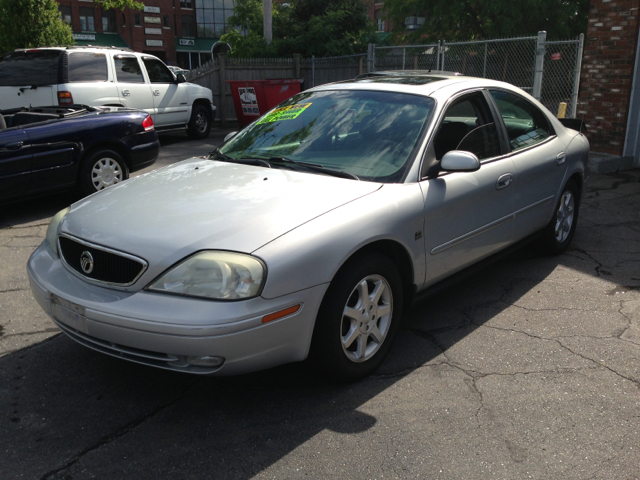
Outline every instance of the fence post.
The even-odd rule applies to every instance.
[[[440,70],[440,64],[441,46],[441,42],[442,41],[438,40],[437,49],[436,68],[436,70]]]
[[[483,74],[483,78],[486,78],[486,72],[487,58],[488,42],[485,42],[484,47],[484,55]]]
[[[372,61],[374,49],[374,44],[369,43],[368,45],[367,60],[367,73],[373,72],[372,71]]]
[[[364,57],[360,56],[359,59],[359,70],[358,68],[359,75],[362,75],[364,72]]]
[[[539,31],[536,43],[535,72],[534,76],[532,96],[538,100],[541,100],[541,92],[544,68],[544,60],[546,49],[545,45],[547,32],[545,31]]]
[[[443,40],[442,43],[442,57],[441,68],[440,68],[443,72],[445,69],[445,60],[446,44],[446,40]]]
[[[406,51],[406,47],[403,47],[403,55],[402,70],[405,70],[405,63]]]
[[[585,35],[581,33],[578,38],[577,53],[574,75],[573,90],[572,94],[569,114],[569,118],[576,118],[577,114],[578,93],[579,89],[581,68],[582,58],[583,52],[584,36]]]
[[[316,86],[315,85],[315,55],[312,55],[312,87]]]
[[[226,55],[223,53],[218,54],[219,72],[220,96],[220,115],[221,127],[225,128],[226,126],[227,112],[226,103],[226,85],[225,81],[226,77],[225,64],[225,59]]]
[[[301,72],[300,64],[301,58],[301,54],[293,54],[295,73],[295,78],[299,80]]]

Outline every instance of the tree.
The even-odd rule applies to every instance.
[[[56,0],[0,0],[0,53],[11,51],[17,48],[29,48],[48,45],[73,44],[72,29],[61,20]],[[143,8],[144,4],[131,0],[97,0],[96,3],[100,4],[104,9],[115,8],[131,8],[139,10]]]
[[[422,0],[385,0],[384,5],[387,17],[391,20],[396,38],[407,42],[447,40],[467,40],[501,38],[536,35],[538,31],[546,30],[549,39],[562,39],[571,38],[586,32],[589,4],[589,0]],[[405,18],[412,16],[424,17],[425,21],[420,29],[408,33],[405,27]]]
[[[263,38],[263,0],[236,0],[233,17],[229,18],[229,25],[235,29],[222,36],[221,40],[229,43],[233,49],[232,55],[240,57],[265,57],[290,56],[297,53],[307,57],[314,55],[320,57],[345,55],[365,52],[367,43],[372,40],[374,28],[367,15],[366,7],[361,0],[293,0],[284,4],[273,3],[273,16],[272,20],[273,40],[269,46]]]

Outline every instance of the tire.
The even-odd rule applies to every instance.
[[[193,109],[191,118],[189,122],[187,132],[190,137],[196,139],[203,139],[208,137],[211,129],[211,113],[203,105],[196,105]]]
[[[564,188],[554,212],[553,218],[545,228],[540,239],[539,245],[541,250],[545,253],[551,255],[558,255],[564,252],[569,245],[573,237],[577,225],[579,209],[579,190],[576,183],[572,180],[569,180]]]
[[[79,185],[81,192],[85,195],[89,195],[129,178],[129,171],[122,157],[116,152],[112,150],[100,150],[90,154],[83,163],[79,181]]]
[[[402,282],[397,269],[390,259],[380,254],[365,254],[353,258],[339,271],[329,287],[322,302],[315,325],[309,356],[309,361],[314,369],[334,380],[343,381],[354,381],[370,374],[381,364],[390,349],[399,326],[403,307],[403,295]],[[376,292],[379,300],[371,302]]]

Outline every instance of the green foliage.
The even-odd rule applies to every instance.
[[[589,6],[589,0],[422,0],[385,0],[384,7],[388,18],[392,20],[393,30],[397,40],[410,42],[421,41],[434,41],[445,38],[447,41],[502,38],[536,35],[538,31],[546,30],[548,39],[568,39],[586,32]],[[404,20],[411,15],[425,17],[425,23],[418,31],[406,32]]]
[[[145,4],[134,0],[95,0],[95,3],[100,4],[103,10],[110,9],[121,9],[130,8],[133,10],[143,10]]]
[[[60,19],[58,5],[55,0],[0,0],[0,52],[7,52],[19,48],[27,48],[47,45],[66,44],[73,44],[71,28]]]
[[[235,30],[222,36],[221,40],[229,43],[233,49],[232,55],[239,57],[283,57],[300,54],[307,58],[313,55],[320,57],[346,55],[366,52],[366,44],[373,39],[374,28],[367,15],[366,7],[361,0],[291,0],[287,6],[272,3],[272,43],[268,46],[263,37],[263,0],[236,0],[233,17],[229,18],[229,23]]]

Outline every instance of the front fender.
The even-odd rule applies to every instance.
[[[268,273],[262,296],[269,299],[330,282],[343,264],[354,254],[369,244],[381,240],[395,241],[405,249],[411,259],[414,272],[414,283],[419,286],[423,284],[425,276],[425,261],[424,242],[418,232],[422,232],[424,221],[423,213],[424,207],[421,189],[417,183],[409,184],[387,184],[378,190],[324,214],[302,225],[251,253],[266,262]]]

